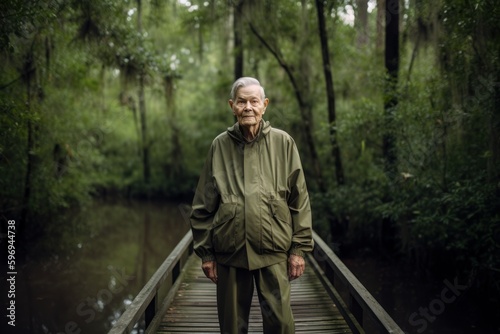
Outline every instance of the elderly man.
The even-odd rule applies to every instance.
[[[195,253],[202,259],[202,268],[206,276],[217,284],[217,301],[220,329],[222,334],[247,333],[250,308],[255,283],[260,303],[265,334],[294,333],[294,323],[290,302],[290,281],[301,276],[305,267],[304,254],[313,250],[310,204],[301,162],[295,142],[286,132],[273,128],[262,119],[270,102],[258,80],[244,76],[233,83],[229,104],[238,122],[215,138],[210,148],[193,201],[191,217]]]

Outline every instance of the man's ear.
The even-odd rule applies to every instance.
[[[266,97],[264,101],[264,105],[263,114],[264,114],[266,110],[269,103],[269,99],[267,98]]]
[[[230,99],[229,101],[228,99],[228,104],[229,104],[232,111],[234,115],[236,115],[235,110],[234,112],[233,105],[234,103],[232,99]]]

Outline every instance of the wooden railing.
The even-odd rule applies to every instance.
[[[325,288],[346,320],[353,333],[368,334],[390,333],[405,334],[382,307],[342,262],[330,248],[317,234],[313,232],[315,247],[313,253],[308,255],[309,263],[317,273]],[[181,271],[188,257],[192,252],[192,234],[190,230],[178,244],[115,324],[108,334],[119,334],[130,333],[139,321],[144,318],[145,328],[145,333],[150,333],[156,329],[177,291],[182,278]],[[158,295],[160,289],[170,275],[172,287],[160,305]]]
[[[330,248],[314,231],[313,236],[315,243],[315,247],[313,253],[308,257],[313,257],[315,261],[310,261],[313,268],[317,271],[322,282],[330,296],[334,301],[348,323],[354,333],[392,333],[405,334],[402,330],[382,307]]]
[[[151,332],[151,329],[155,329],[161,320],[161,317],[166,313],[166,309],[173,299],[180,283],[181,279],[181,271],[187,259],[192,252],[192,233],[190,230],[174,249],[128,307],[111,329],[108,334],[117,334],[130,333],[133,329],[135,325],[143,319],[146,333]],[[167,295],[161,303],[159,300],[159,292],[162,286],[168,284],[173,284]],[[171,276],[172,280],[166,280]]]

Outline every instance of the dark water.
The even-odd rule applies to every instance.
[[[0,333],[61,334],[94,334],[107,333],[113,324],[188,230],[189,225],[182,213],[185,206],[176,203],[154,202],[118,202],[114,203],[96,203],[87,209],[52,224],[38,243],[29,246],[27,259],[22,266],[18,264],[15,286],[16,318],[16,328],[7,326],[5,262],[0,267],[2,314]],[[402,328],[406,333],[447,334],[479,334],[500,333],[500,325],[485,328],[481,322],[481,317],[470,303],[471,293],[452,277],[442,280],[423,279],[414,273],[411,268],[365,254],[342,258],[342,260]],[[2,253],[6,248],[5,237],[2,241]],[[455,290],[450,286],[458,286]]]
[[[489,309],[485,311],[480,308],[486,303],[475,295],[475,291],[464,279],[452,275],[441,279],[416,273],[413,266],[400,263],[371,254],[358,254],[341,259],[346,265],[404,331],[409,334],[489,334],[500,333],[500,310]]]
[[[60,222],[54,223],[39,242],[29,246],[27,259],[24,264],[18,264],[15,285],[16,327],[6,326],[6,307],[2,315],[2,333],[65,333],[69,334],[86,333],[106,333],[112,325],[188,230],[189,224],[181,213],[181,205],[172,203],[119,202],[121,203],[96,203],[84,211],[78,213]],[[2,306],[6,305],[5,270],[2,264]]]

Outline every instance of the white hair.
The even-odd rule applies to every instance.
[[[238,90],[243,87],[254,85],[256,85],[260,86],[261,94],[261,96],[262,102],[265,98],[265,94],[264,89],[260,84],[260,82],[256,79],[252,77],[241,77],[234,82],[232,86],[231,93],[231,99],[234,100],[236,99],[236,95]]]

